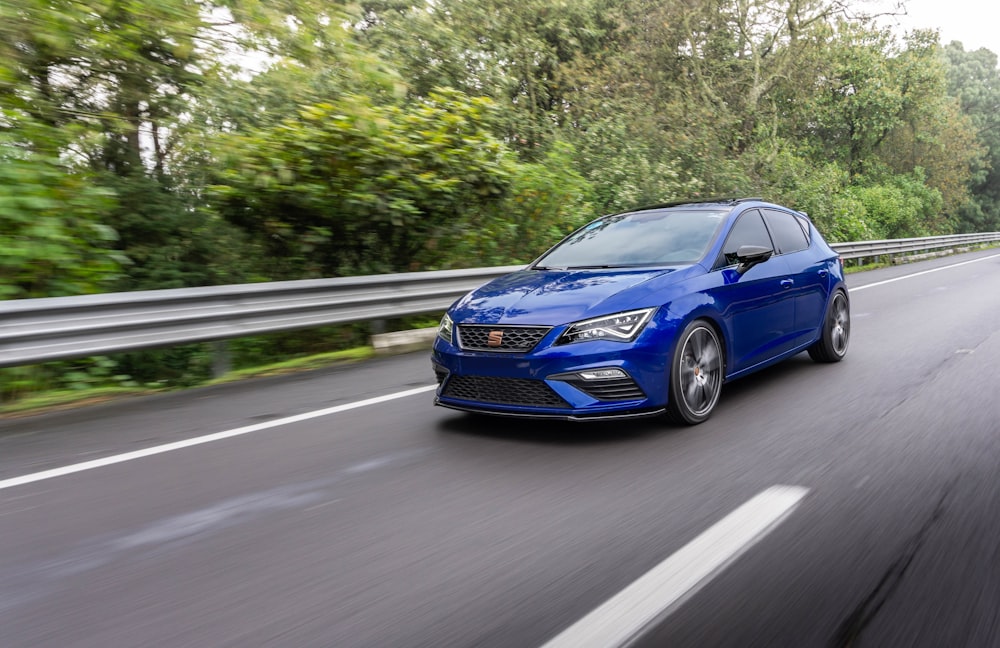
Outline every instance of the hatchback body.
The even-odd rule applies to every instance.
[[[431,356],[439,384],[435,404],[461,410],[506,415],[579,420],[666,414],[678,422],[693,424],[707,419],[717,402],[723,384],[804,351],[820,362],[839,361],[846,353],[850,327],[849,304],[841,260],[804,214],[756,199],[660,205],[600,218],[574,232],[526,268],[494,280],[459,299],[443,317]]]

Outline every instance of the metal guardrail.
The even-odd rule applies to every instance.
[[[977,245],[991,242],[1000,241],[1000,231],[990,233],[981,233],[928,237],[840,243],[831,245],[844,259],[872,258],[882,256],[891,256],[942,249]]]
[[[0,303],[0,367],[12,366],[187,343],[217,340],[332,324],[377,320],[445,310],[454,300],[486,282],[524,266],[511,266],[465,270],[455,270],[162,290],[6,301]]]
[[[6,301],[0,302],[0,367],[13,366],[187,343],[217,340],[339,323],[370,321],[446,310],[455,299],[490,280],[524,266],[499,267],[179,289]],[[978,234],[842,243],[831,246],[846,260],[900,254],[1000,241],[1000,232]]]

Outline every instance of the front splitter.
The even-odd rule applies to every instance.
[[[587,422],[645,418],[655,417],[665,413],[665,408],[606,414],[582,415],[536,414],[468,407],[456,404],[442,402],[439,398],[435,398],[435,405],[459,411],[494,416],[512,418],[560,420],[579,422]]]

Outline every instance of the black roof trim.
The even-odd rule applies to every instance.
[[[733,197],[717,197],[713,198],[686,200],[682,200],[659,203],[640,207],[627,211],[634,212],[652,209],[660,209],[692,204],[718,204],[735,205],[742,202],[755,201],[762,201],[765,199],[758,197],[745,197],[741,198]]]

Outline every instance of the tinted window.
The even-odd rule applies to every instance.
[[[695,263],[704,255],[729,210],[691,209],[661,209],[609,216],[595,221],[573,233],[536,263],[536,267],[568,268],[618,266],[630,266]]]
[[[807,242],[811,243],[810,226],[809,220],[799,215],[795,215],[796,219],[799,224],[802,228],[805,236],[807,240]]]
[[[721,265],[729,265],[737,263],[736,254],[739,248],[745,245],[750,245],[773,249],[771,239],[760,214],[756,209],[742,214],[733,227],[723,249],[724,261]]]
[[[768,225],[779,253],[783,254],[806,249],[809,244],[808,240],[797,218],[789,213],[770,210],[764,210]]]

